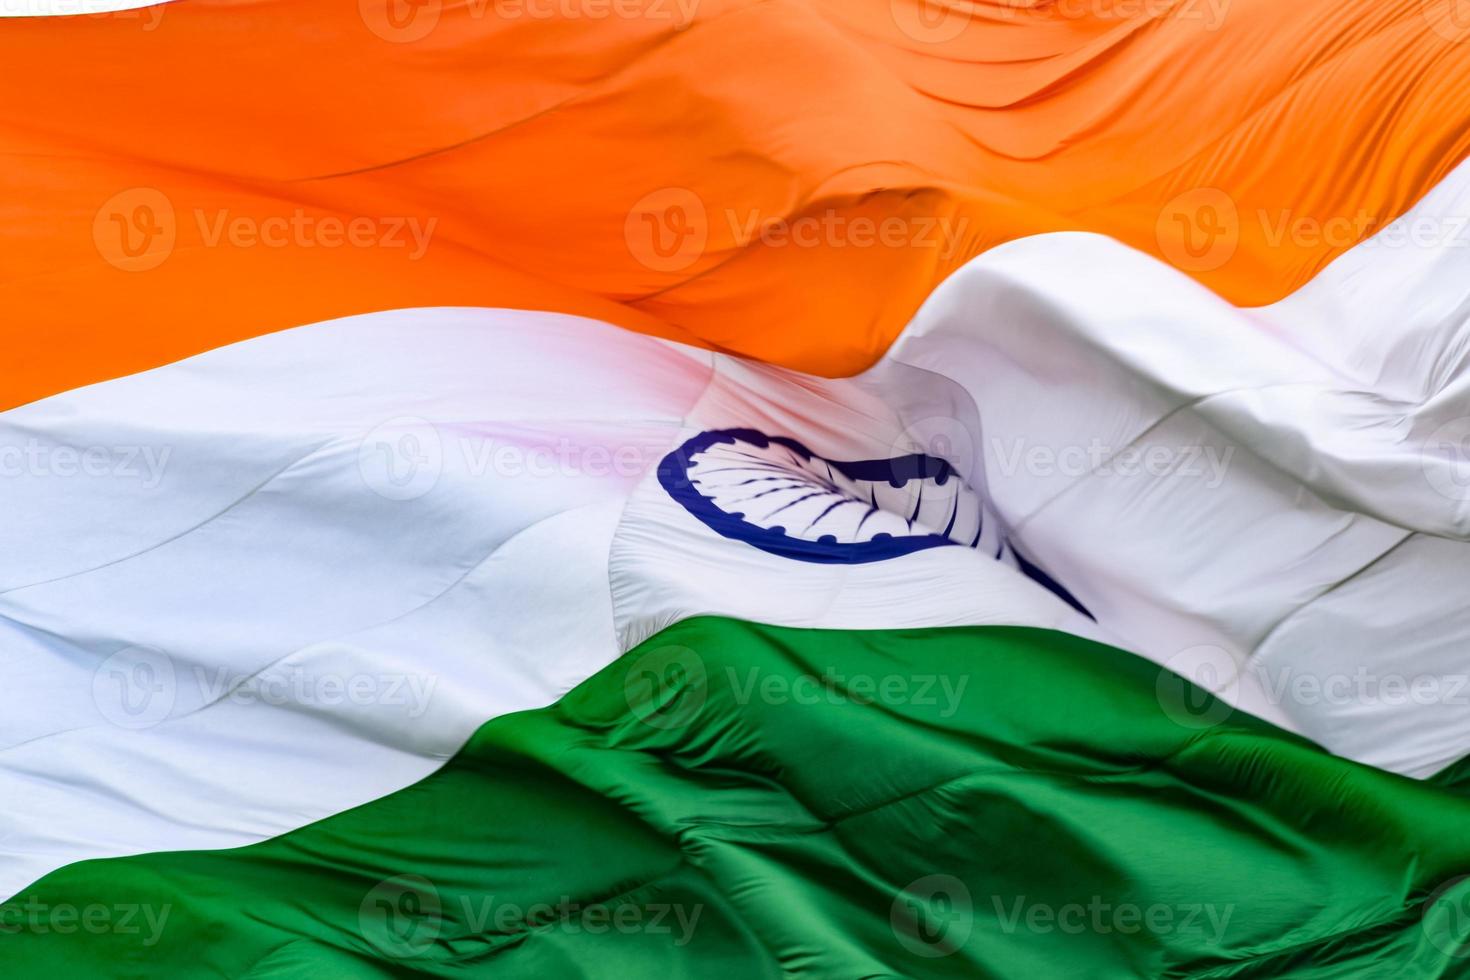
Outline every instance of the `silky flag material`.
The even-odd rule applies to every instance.
[[[1254,725],[1271,746],[1258,779],[1296,783],[1312,766],[1383,782],[1282,731],[1383,768],[1446,780],[1470,735],[1453,697],[1459,651],[1458,546],[1346,508],[1352,493],[1426,517],[1453,531],[1460,512],[1419,472],[1396,476],[1388,454],[1360,472],[1349,445],[1335,486],[1262,455],[1261,445],[1294,446],[1344,427],[1268,403],[1236,418],[1229,361],[1217,356],[1191,374],[1167,332],[1139,345],[1139,325],[1190,319],[1194,350],[1231,308],[1159,264],[1099,238],[1059,236],[995,250],[949,282],[882,363],[855,379],[827,381],[547,313],[411,310],[289,330],[6,413],[11,438],[51,464],[87,442],[133,448],[93,480],[17,480],[8,501],[27,529],[12,545],[3,601],[13,666],[6,765],[10,911],[76,905],[48,890],[98,859],[245,846],[331,825],[433,776],[488,719],[544,708],[596,675],[617,683],[635,733],[648,701],[722,669],[747,702],[829,710],[834,720],[901,704],[985,719],[1017,693],[1019,680],[983,682],[964,670],[924,671],[900,629],[997,624],[1085,673],[1129,655],[1064,639],[1064,633],[1130,646],[1170,669],[1130,666],[1129,698],[1148,700],[1143,719],[1189,744],[1231,724]],[[893,669],[854,669],[842,654],[793,674],[741,673],[740,643],[680,641],[679,621],[709,613],[838,633],[809,642],[895,648]],[[1443,869],[1406,885],[1392,913],[1412,956],[1445,956],[1414,930]],[[1334,695],[1364,662],[1379,682],[1402,669],[1440,698]],[[1195,554],[1130,547],[1168,514],[1196,532]],[[1433,615],[1443,627],[1402,665],[1386,639],[1406,617]],[[1006,330],[987,331],[1005,356],[961,356],[985,335],[957,311],[1007,307]],[[977,672],[1000,640],[974,629],[934,635],[952,657],[969,648]],[[1262,354],[1291,384],[1319,384],[1318,398],[1348,397],[1278,349]],[[1133,395],[1064,412],[1091,372]],[[1071,473],[1060,447],[1117,439],[1103,464]],[[1020,279],[1025,269],[1097,266],[1094,286],[1073,274],[1062,289]],[[1248,960],[1279,947],[1246,943],[1234,955],[1203,940],[1179,956]],[[1025,368],[1038,341],[1069,382],[1056,388]],[[1030,433],[1054,454],[1054,467],[1008,463]],[[1324,274],[1371,295],[1373,278],[1351,270],[1366,247]],[[1453,793],[1389,780],[1396,790],[1456,811]],[[62,955],[57,931],[25,930],[43,963]],[[1036,697],[1059,681],[1052,660],[1033,662]],[[647,727],[710,739],[719,730],[653,720]],[[839,745],[801,739],[819,770]],[[1225,700],[1209,699],[1175,672],[1211,679]],[[1086,372],[1067,366],[1068,342],[1087,345]],[[1246,781],[1219,792],[1254,801],[1262,789]],[[77,781],[94,788],[86,807],[68,806]],[[1252,524],[1270,520],[1270,549],[1253,540]],[[1407,562],[1413,575],[1379,575],[1388,560]],[[1293,811],[1297,835],[1321,818]],[[1049,416],[1087,429],[1047,431]],[[1008,735],[1020,753],[1041,736]],[[1059,705],[1084,730],[1099,722]],[[339,949],[337,934],[301,936]],[[1174,808],[1144,793],[1134,805]],[[687,793],[676,768],[666,790]],[[1175,369],[1167,379],[1140,352]],[[1301,697],[1303,677],[1325,693]],[[1344,805],[1325,789],[1320,808]]]
[[[128,929],[26,931],[6,944],[12,975],[453,976],[484,972],[517,976],[1064,976],[1316,977],[1461,975],[1470,799],[1342,761],[1246,715],[1197,732],[1158,711],[1154,671],[1140,658],[1059,633],[1004,627],[869,632],[789,630],[718,619],[690,619],[657,635],[546,708],[489,721],[445,767],[407,789],[269,841],[230,850],[171,852],[74,864],[42,880],[6,907],[13,926],[54,921],[57,908],[94,908],[111,923],[129,913]],[[908,685],[903,699],[878,691]]]
[[[6,346],[0,424],[0,975],[17,976],[1301,977],[1470,976],[1470,335],[1470,163],[1464,163],[1470,46],[1450,4],[1165,5],[1138,14],[1021,4],[645,3],[622,15],[461,4],[238,2],[0,22],[3,56],[39,85],[0,107],[10,197],[0,243]]]

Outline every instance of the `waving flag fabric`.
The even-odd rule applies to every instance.
[[[761,976],[1450,977],[1470,973],[1470,543],[1470,162],[1470,23],[1454,3],[843,4],[815,2],[283,3],[240,0],[0,22],[0,45],[26,87],[0,107],[7,190],[0,257],[6,351],[0,400],[0,961],[6,976]]]

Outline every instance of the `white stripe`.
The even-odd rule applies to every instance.
[[[1464,299],[1470,287],[1463,250],[1357,248],[1286,304],[1244,314],[1150,259],[1092,235],[1051,235],[1003,246],[974,261],[937,291],[887,360],[860,378],[827,382],[656,341],[571,317],[501,311],[425,310],[376,314],[278,333],[4,413],[0,537],[0,664],[10,682],[0,694],[0,894],[10,894],[49,869],[86,857],[249,843],[379,796],[431,772],[487,717],[550,702],[630,645],[683,616],[713,612],[794,625],[856,627],[1002,622],[1050,626],[1110,637],[1174,666],[1263,663],[1226,685],[1226,697],[1355,757],[1422,776],[1470,749],[1470,713],[1432,704],[1270,698],[1279,671],[1409,670],[1445,681],[1466,670],[1459,584],[1466,504],[1452,492],[1465,461],[1422,456],[1423,434],[1459,410]],[[802,562],[717,534],[662,487],[655,469],[667,453],[702,431],[738,427],[799,439],[820,461],[876,460],[922,450],[952,461],[991,510],[963,512],[953,536],[982,529],[983,548],[959,545],[861,564]],[[814,543],[831,527],[843,544],[940,524],[957,486],[922,480],[861,485],[885,506],[868,525],[799,492],[746,509],[750,521]],[[1055,453],[1093,447],[1213,447],[1227,469],[1130,475],[1066,468]],[[1016,569],[1018,546],[1098,614],[1097,629]],[[1420,208],[1424,215],[1466,210],[1470,171],[1462,168]],[[750,455],[771,473],[802,472],[802,460]],[[1411,528],[1455,538],[1400,544]],[[1414,283],[1411,320],[1404,321],[1400,282]],[[703,483],[727,510],[743,498]]]
[[[666,346],[600,325],[540,314],[431,311],[358,318],[270,335],[148,373],[68,393],[0,416],[4,443],[25,453],[3,484],[5,577],[0,598],[0,659],[9,682],[0,695],[0,835],[6,849],[0,891],[7,894],[46,870],[79,858],[166,848],[221,847],[256,840],[389,792],[429,773],[488,716],[550,702],[615,654],[606,578],[606,554],[623,498],[639,473],[592,478],[570,471],[499,479],[490,450],[607,436],[655,457],[700,389],[708,370]],[[250,697],[221,695],[262,670],[269,679],[308,688],[278,704],[268,683]],[[125,454],[142,445],[167,462],[160,477],[121,472]],[[427,704],[393,702],[390,688],[400,677],[434,687]],[[96,476],[74,471],[73,462],[98,448]],[[366,697],[349,698],[337,686],[367,683]]]

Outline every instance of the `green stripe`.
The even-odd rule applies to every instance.
[[[1466,757],[1434,775],[1430,781],[1445,788],[1463,795],[1470,796],[1470,757]]]
[[[1470,801],[1450,790],[1356,765],[1211,700],[1133,655],[1063,634],[1009,627],[859,632],[789,630],[705,617],[675,625],[584,683],[551,708],[494,719],[439,773],[398,793],[267,842],[228,851],[164,853],[78,863],[51,874],[2,907],[0,973],[9,978],[92,976],[363,977],[446,976],[702,978],[807,977],[1432,977],[1470,974],[1470,857]]]

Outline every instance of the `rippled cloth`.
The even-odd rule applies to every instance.
[[[56,908],[96,909],[96,923],[133,909],[128,930],[22,931],[3,940],[8,975],[331,977],[937,977],[1018,976],[1302,978],[1463,976],[1470,802],[1443,789],[1349,763],[1245,715],[1197,728],[1220,705],[1184,683],[1160,702],[1152,668],[1124,652],[1066,635],[1016,628],[854,632],[776,629],[717,619],[689,619],[636,648],[547,709],[504,716],[485,725],[440,772],[403,791],[268,842],[234,850],[158,854],[77,864],[52,874],[0,909],[0,925],[55,921]]]
[[[581,314],[826,375],[851,374],[875,362],[938,282],[990,245],[1065,228],[1101,232],[1165,258],[1240,306],[1278,301],[1349,246],[1401,214],[1452,169],[1470,144],[1470,32],[1453,0],[975,3],[958,0],[641,0],[604,16],[598,0],[510,3],[383,0],[186,0],[102,17],[7,20],[0,31],[0,59],[23,94],[0,105],[0,292],[5,308],[0,404],[8,405],[174,360],[258,333],[373,310],[434,305],[529,307]],[[367,246],[345,245],[354,219]]]

